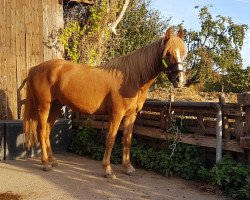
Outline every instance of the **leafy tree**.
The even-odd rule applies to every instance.
[[[242,68],[242,60],[240,52],[241,48],[242,48],[246,30],[248,29],[247,25],[243,24],[235,24],[231,17],[226,17],[219,15],[213,18],[209,10],[209,6],[205,6],[199,9],[199,18],[201,26],[201,31],[186,31],[185,41],[187,42],[188,51],[187,60],[188,84],[200,83],[203,84],[207,81],[213,80],[214,74],[218,74],[227,75],[222,77],[226,78],[231,78],[233,73],[239,73]],[[223,81],[227,82],[227,81],[220,79]],[[198,6],[195,8],[199,8]]]
[[[226,91],[239,92],[249,91],[250,89],[250,66],[245,69],[238,68],[236,67],[229,70],[227,74],[223,76],[223,83],[225,86]]]
[[[109,44],[108,50],[110,53],[109,57],[106,58],[109,59],[122,55],[124,55],[144,46],[149,43],[154,41],[164,34],[164,32],[169,25],[170,18],[168,19],[162,17],[159,11],[151,8],[150,5],[151,0],[131,0],[128,8],[121,23],[117,27],[117,35],[113,35],[113,42]]]
[[[114,25],[112,24],[116,22],[116,18],[120,11],[123,10],[123,1],[113,0],[108,1],[96,0],[94,5],[84,6],[79,3],[74,6],[67,5],[64,9],[64,13],[65,25],[64,29],[60,32],[60,42],[64,45],[65,49],[65,54],[66,59],[71,60],[75,62],[82,63],[87,63],[92,65],[96,65],[101,63],[102,59],[105,55],[106,51],[106,47],[109,42],[111,38],[111,32],[114,31],[117,23]],[[128,3],[128,0],[124,1]]]
[[[60,41],[64,44],[66,56],[66,58],[75,62],[92,64],[96,65],[119,56],[129,53],[159,38],[168,25],[169,19],[165,19],[160,15],[159,11],[150,8],[150,0],[125,0],[121,1],[115,0],[109,0],[107,1],[97,0],[93,6],[82,6],[80,3],[73,7],[69,6],[65,6],[65,27],[61,32]],[[124,14],[121,21],[119,20],[121,13]],[[123,7],[127,4],[126,11]]]

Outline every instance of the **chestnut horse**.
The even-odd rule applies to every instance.
[[[175,87],[179,87],[183,86],[185,76],[182,63],[186,53],[186,47],[183,41],[183,32],[180,28],[177,35],[172,34],[171,27],[166,31],[165,36],[156,41],[125,56],[119,57],[110,61],[99,67],[91,67],[70,62],[63,60],[51,60],[40,64],[30,69],[27,80],[27,96],[25,105],[24,120],[24,130],[26,137],[28,147],[32,147],[39,139],[42,153],[41,158],[44,170],[47,171],[52,167],[58,165],[57,161],[53,155],[50,142],[50,131],[55,121],[60,114],[62,106],[66,105],[74,111],[89,114],[101,115],[105,114],[109,116],[109,122],[108,133],[106,137],[106,148],[103,160],[103,166],[105,170],[105,177],[111,178],[115,177],[110,164],[110,158],[112,149],[119,126],[122,120],[124,121],[123,138],[123,154],[122,163],[126,170],[127,175],[133,173],[135,170],[130,161],[130,149],[132,130],[137,113],[141,110],[146,99],[148,90],[150,86],[161,72],[167,73],[169,79]]]

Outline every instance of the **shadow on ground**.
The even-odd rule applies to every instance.
[[[140,169],[139,168],[134,176],[128,176],[123,173],[123,170],[121,165],[114,166],[114,170],[117,176],[117,179],[110,180],[103,177],[103,170],[101,166],[101,162],[67,153],[65,154],[58,154],[57,157],[60,163],[60,167],[56,168],[49,172],[45,172],[40,169],[42,169],[39,158],[34,158],[15,160],[10,160],[0,163],[0,170],[2,175],[0,186],[0,193],[10,191],[16,194],[20,194],[23,199],[108,199],[155,199],[159,200],[164,199],[168,200],[179,199],[191,200],[195,199],[204,200],[211,200],[216,199],[221,200],[226,198],[222,196],[218,196],[200,191],[198,188],[198,184],[173,177],[169,178],[150,172]]]

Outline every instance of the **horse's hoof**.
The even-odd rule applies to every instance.
[[[113,174],[105,174],[104,177],[108,179],[116,179],[116,176]]]
[[[59,167],[59,163],[56,161],[55,161],[51,163],[51,166],[54,167]]]
[[[133,170],[128,170],[127,169],[126,174],[130,176],[134,176],[135,174],[135,169]]]
[[[126,173],[127,175],[132,176],[135,174],[135,168],[131,165],[127,168]]]
[[[51,171],[52,169],[52,165],[43,165],[43,171]]]

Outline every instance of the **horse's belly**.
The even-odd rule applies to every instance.
[[[111,104],[109,95],[110,93],[112,81],[110,75],[94,68],[93,70],[86,68],[86,70],[81,70],[72,72],[65,75],[57,86],[56,92],[56,96],[60,98],[59,100],[66,105],[76,111],[89,114],[106,114]]]
[[[84,88],[80,89],[82,90],[74,90],[66,91],[68,90],[61,91],[60,95],[58,95],[59,99],[58,100],[62,102],[64,104],[75,111],[88,114],[106,114],[108,110],[109,104],[108,98],[106,92],[99,90],[100,91],[90,90],[84,90]]]
[[[91,102],[85,101],[83,101],[79,104],[77,104],[75,105],[76,109],[82,113],[89,114],[106,114],[108,110],[107,109],[108,106],[105,101],[101,102],[92,100]]]

